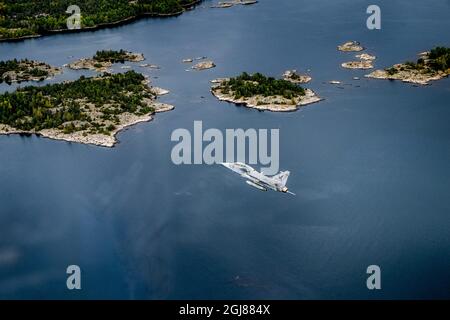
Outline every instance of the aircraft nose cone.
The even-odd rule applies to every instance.
[[[230,168],[230,164],[225,162],[220,164],[224,166],[227,168]]]

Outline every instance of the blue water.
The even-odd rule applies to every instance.
[[[151,76],[154,84],[172,91],[162,101],[176,105],[176,111],[157,115],[153,122],[140,124],[120,134],[118,147],[109,149],[32,137],[0,136],[0,299],[96,298],[153,299],[335,299],[450,298],[450,78],[425,87],[379,80],[351,80],[355,76],[363,77],[366,72],[345,70],[339,67],[353,55],[338,52],[335,46],[348,40],[360,40],[377,57],[376,68],[416,58],[416,54],[438,45],[450,45],[450,1],[377,1],[382,10],[382,30],[373,32],[366,28],[366,9],[370,1],[261,0],[258,5],[210,10],[211,0],[179,17],[167,19],[146,19],[121,27],[85,33],[52,36],[18,43],[0,44],[0,60],[25,57],[61,65],[74,59],[93,55],[97,49],[121,48],[144,53],[149,63],[160,65],[161,70],[135,69]],[[175,166],[170,160],[172,130],[179,128],[192,129],[194,120],[202,120],[204,128],[280,128],[281,169],[292,171],[287,185],[298,196],[259,192],[221,166]],[[276,76],[289,69],[310,70],[314,80],[308,85],[326,100],[292,113],[282,114],[256,111],[219,102],[209,94],[209,79],[256,71]],[[181,59],[205,55],[215,60],[217,68],[202,72],[186,72]],[[370,292],[366,287],[366,268],[373,264],[382,267],[382,290]],[[73,263],[82,269],[82,291],[66,290],[66,268]],[[66,70],[51,83],[93,73]],[[330,80],[344,81],[344,90],[326,83]],[[15,89],[2,84],[0,91]]]

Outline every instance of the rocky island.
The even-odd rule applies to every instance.
[[[308,83],[313,79],[309,75],[303,74],[298,73],[297,70],[287,70],[283,75],[283,79],[287,81],[289,81],[295,84],[301,84]]]
[[[345,62],[341,64],[342,67],[348,69],[371,69],[374,67],[372,61],[370,60],[362,60],[358,61],[353,61]]]
[[[12,60],[4,61],[0,61],[0,83],[5,82],[9,84],[13,82],[32,81],[42,81],[50,78],[58,74],[62,73],[62,70],[59,68],[51,66],[43,62],[36,61],[25,59],[20,60],[14,59]]]
[[[235,78],[222,78],[211,81],[213,84],[211,90],[212,94],[220,100],[260,110],[265,110],[277,112],[296,111],[301,106],[317,102],[323,100],[311,90],[303,88],[289,81],[265,76],[259,73],[251,75],[244,72],[239,76]]]
[[[354,56],[360,60],[345,62],[341,64],[342,67],[348,69],[370,69],[374,68],[373,63],[376,59],[376,57],[372,55],[365,53]],[[344,52],[359,52],[365,50],[365,49],[359,42],[355,41],[350,41],[338,46],[338,50]]]
[[[188,64],[193,63],[195,59],[195,61],[201,61],[191,66],[192,71],[193,70],[200,71],[209,69],[217,67],[216,66],[216,64],[211,60],[204,60],[209,58],[203,56],[195,58],[186,58],[182,60],[183,63]],[[190,70],[185,70],[188,71]]]
[[[361,54],[356,55],[356,57],[360,60],[356,61],[345,62],[340,65],[344,68],[351,69],[370,69],[374,68],[373,63],[376,59],[376,57],[372,55],[365,53]]]
[[[234,6],[235,5],[250,5],[258,3],[258,1],[256,0],[230,0],[232,1],[227,1],[219,2],[218,4],[210,6],[212,7],[210,8],[229,8]]]
[[[70,68],[74,70],[82,70],[80,69],[94,70],[98,72],[109,72],[109,68],[116,63],[124,63],[125,61],[134,62],[140,62],[145,60],[144,54],[138,53],[134,53],[126,51],[121,49],[120,51],[108,50],[97,51],[95,55],[91,58],[83,58],[66,65]]]
[[[157,97],[144,76],[133,71],[122,74],[105,74],[99,77],[89,78],[82,77],[76,81],[57,84],[50,84],[42,87],[30,86],[18,89],[14,92],[0,95],[0,134],[36,134],[48,138],[108,147],[113,147],[116,142],[116,134],[125,128],[141,122],[150,121],[155,113],[173,110],[173,106],[156,102]]]
[[[203,61],[198,63],[193,66],[192,65],[192,69],[199,71],[205,70],[213,68],[217,67],[216,66],[214,62],[210,60],[206,60],[208,61]]]
[[[363,49],[365,48],[361,46],[359,42],[355,41],[349,41],[339,46],[336,48],[340,51],[347,52],[357,52],[365,50]]]
[[[450,48],[442,47],[437,47],[428,52],[424,52],[418,55],[420,56],[417,62],[407,62],[395,65],[384,70],[377,70],[365,76],[371,78],[380,79],[399,80],[406,82],[423,85],[427,85],[431,81],[439,80],[450,75]]]

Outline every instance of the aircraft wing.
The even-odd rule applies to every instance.
[[[263,186],[253,181],[247,180],[246,179],[246,183],[249,185],[262,191],[267,191],[267,189]]]

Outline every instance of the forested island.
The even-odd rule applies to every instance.
[[[22,39],[39,36],[51,33],[67,31],[67,20],[71,14],[65,13],[70,5],[78,5],[81,11],[81,29],[92,29],[119,24],[144,16],[169,16],[181,14],[188,8],[200,2],[202,0],[136,0],[132,1],[126,0],[77,0],[76,2],[69,0],[35,1],[26,0],[5,0],[0,2],[0,40],[7,40]]]
[[[173,106],[156,102],[156,95],[152,90],[144,76],[133,71],[122,74],[105,74],[99,77],[91,78],[82,77],[76,81],[57,84],[50,84],[42,87],[30,86],[18,89],[12,93],[7,92],[0,95],[0,134],[13,134],[18,133],[35,134],[54,139],[111,147],[116,143],[115,135],[121,130],[137,123],[151,120],[154,113],[172,110]]]
[[[62,72],[60,68],[53,67],[43,62],[36,61],[25,59],[20,60],[12,59],[13,60],[0,61],[0,84],[3,82],[10,84],[13,82],[32,81],[42,81],[46,79],[50,78]]]
[[[379,79],[400,80],[407,82],[424,85],[427,85],[431,81],[439,80],[450,75],[450,48],[444,47],[437,47],[428,52],[420,53],[417,62],[413,62],[409,61],[401,64],[397,64],[384,70],[377,70],[365,76],[367,77]]]
[[[85,69],[98,71],[101,72],[108,72],[110,67],[115,63],[123,63],[126,61],[135,62],[139,62],[145,60],[144,54],[138,53],[134,53],[126,51],[122,49],[120,51],[110,50],[105,50],[97,51],[95,55],[91,58],[83,58],[69,64],[68,67],[75,70]]]
[[[220,100],[234,103],[238,105],[243,105],[260,110],[277,111],[277,112],[288,111],[295,111],[301,106],[317,102],[321,100],[312,90],[304,88],[290,81],[282,79],[276,79],[272,77],[266,77],[260,73],[250,74],[245,72],[234,78],[217,79],[212,81],[213,85],[211,89],[212,94]]]

